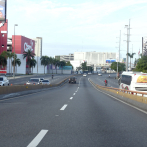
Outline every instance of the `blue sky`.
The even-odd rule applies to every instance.
[[[137,54],[142,45],[141,44],[141,37],[147,36],[147,21],[146,17],[147,11],[147,0],[94,0],[88,0],[90,1],[82,0],[15,0],[11,1],[8,1],[8,16],[8,36],[12,36],[14,33],[14,24],[18,24],[18,27],[16,29],[16,34],[25,36],[29,38],[43,37],[43,55],[53,56],[56,55],[62,55],[72,53],[76,51],[92,51],[103,52],[101,51],[110,52],[117,52],[118,40],[120,29],[121,31],[121,57],[125,57],[127,43],[123,40],[126,40],[126,30],[125,25],[129,24],[129,18],[131,26],[130,47],[130,51],[132,51],[132,45],[133,47],[133,51]]]

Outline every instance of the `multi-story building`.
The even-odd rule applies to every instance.
[[[111,63],[116,61],[116,55],[118,55],[114,52],[97,52],[93,51],[95,52],[75,52],[74,55],[74,60],[77,61],[82,61],[87,62],[88,67],[89,66],[93,66],[95,71],[96,71],[97,67],[109,67]]]
[[[35,55],[39,57],[42,57],[42,37],[35,37],[37,38],[33,39],[35,42]]]
[[[74,54],[70,54],[68,55],[59,55],[55,56],[55,59],[59,59],[58,60],[67,62],[68,61],[73,61],[74,59]]]

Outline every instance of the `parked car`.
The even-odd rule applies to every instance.
[[[91,72],[87,73],[90,74],[91,74]]]
[[[85,73],[82,75],[86,77],[88,75]]]
[[[8,77],[0,76],[0,86],[9,86],[9,80],[6,78]]]
[[[39,85],[41,82],[40,78],[30,78],[30,80],[26,82],[26,85]]]
[[[69,83],[76,83],[76,77],[70,77],[69,79]]]
[[[45,79],[44,80],[43,79],[41,83],[43,84],[41,85],[50,85],[50,84],[49,80]]]

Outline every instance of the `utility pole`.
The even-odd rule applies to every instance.
[[[126,67],[126,71],[128,71],[128,57],[129,49],[130,35],[130,18],[129,21],[129,26],[127,25],[124,26],[127,28],[127,56]]]
[[[119,42],[115,42],[118,43],[119,43],[119,47],[115,47],[118,48],[119,48],[119,52],[118,54],[119,58],[118,56],[116,60],[117,60],[117,73],[116,78],[118,78],[118,62],[120,62],[120,54],[121,42],[121,29],[120,31],[120,37],[116,37],[119,38]]]
[[[119,42],[119,58],[118,62],[120,62],[120,53],[121,41],[121,31],[120,29],[120,33]]]
[[[37,55],[37,76],[38,74],[38,57],[39,45],[39,38],[36,40],[38,40],[38,44]]]

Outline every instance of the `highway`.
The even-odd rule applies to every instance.
[[[111,72],[110,77],[109,79],[109,74],[102,74],[102,76],[98,76],[97,74],[95,75],[89,75],[87,76],[91,78],[91,80],[92,80],[96,83],[102,86],[104,86],[104,82],[106,78],[108,82],[108,85],[106,86],[110,87],[119,88],[118,80],[116,78],[115,80],[116,74],[117,73],[112,73]]]
[[[71,84],[67,83],[61,87],[51,90],[44,91],[37,93],[33,93],[28,95],[16,97],[8,100],[4,100],[0,101],[0,147],[145,147],[147,144],[147,112],[142,112],[129,106],[106,94],[94,88],[91,84],[88,79],[94,80],[98,83],[102,83],[104,79],[104,75],[99,77],[96,75],[90,75],[87,77],[77,76],[77,84]],[[115,79],[111,79],[112,82]]]
[[[55,84],[60,82],[62,80],[69,76],[70,75],[61,75],[63,74],[59,75],[54,74],[54,76],[52,80],[52,75],[48,75],[44,74],[46,75],[34,75],[28,76],[30,75],[23,77],[24,76],[20,77],[22,76],[16,77],[14,80],[13,78],[9,79],[9,77],[7,77],[9,80],[10,86],[11,84],[14,85],[23,85],[28,81],[29,81],[30,78],[41,78],[48,79],[49,80],[51,84]]]

